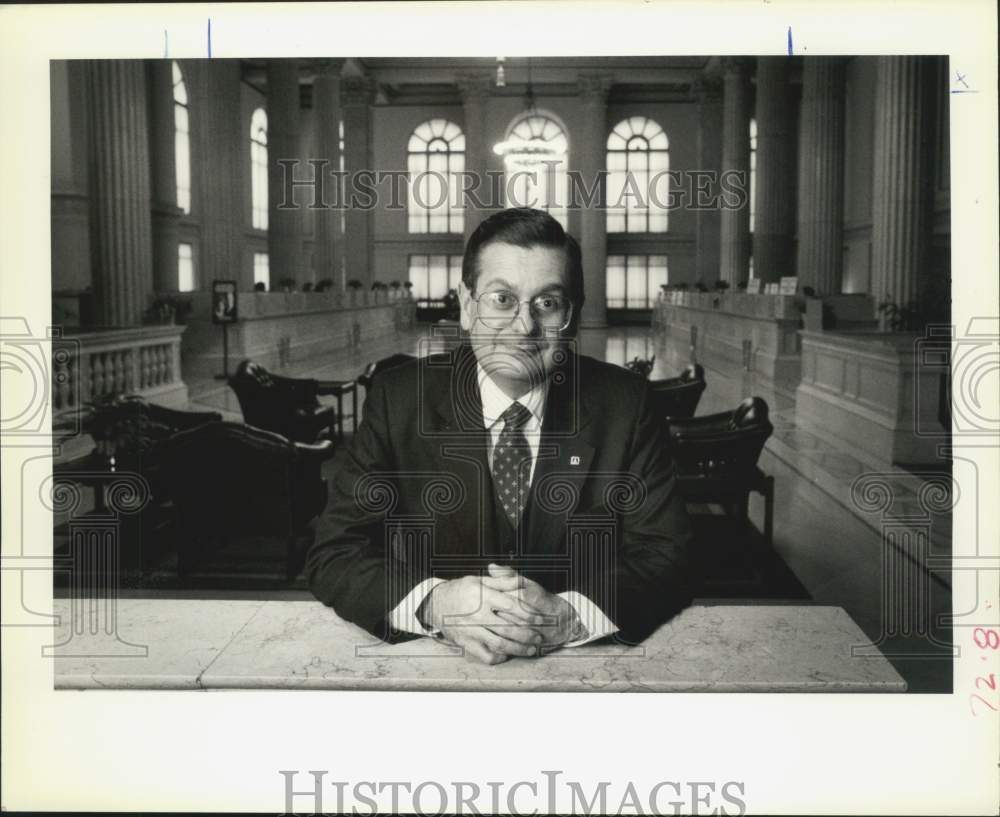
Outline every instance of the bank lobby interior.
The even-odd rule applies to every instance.
[[[405,196],[401,206],[308,207],[316,188],[298,184],[293,207],[282,207],[283,159],[294,159],[300,182],[320,166],[350,174],[369,169],[508,177],[543,156],[556,170],[549,209],[582,244],[586,300],[577,341],[581,352],[623,366],[652,362],[649,380],[682,389],[688,416],[732,419],[745,399],[757,397],[755,420],[769,428],[751,469],[758,476],[747,501],[691,501],[709,578],[696,596],[700,608],[840,608],[915,693],[951,691],[950,631],[940,616],[950,610],[951,507],[934,489],[951,480],[949,366],[940,358],[951,342],[932,327],[950,322],[950,238],[947,58],[868,57],[120,60],[52,62],[52,322],[62,330],[53,357],[52,408],[66,430],[54,457],[57,480],[80,487],[74,504],[54,509],[57,597],[109,591],[127,601],[299,602],[311,598],[295,557],[324,503],[295,500],[335,474],[363,411],[367,383],[399,355],[422,356],[445,347],[458,333],[448,295],[459,279],[464,242],[493,204]],[[747,195],[739,206],[697,206],[692,197],[673,207],[623,194],[623,170],[643,182],[669,168],[671,186],[689,184],[696,171],[745,173]],[[607,170],[606,208],[565,206],[566,171],[592,178]],[[108,486],[134,470],[151,487],[135,508]],[[234,321],[220,321],[219,283],[236,293]],[[96,552],[109,529],[119,542],[113,564]],[[280,518],[266,534],[257,517]],[[287,405],[262,404],[280,390]]]

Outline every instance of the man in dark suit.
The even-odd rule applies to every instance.
[[[464,340],[448,351],[403,364],[377,375],[365,402],[363,420],[334,482],[330,506],[320,524],[305,567],[313,593],[342,617],[387,641],[420,634],[443,638],[463,648],[469,657],[492,663],[611,636],[635,644],[690,602],[689,526],[677,494],[661,418],[653,414],[647,382],[622,368],[574,353],[574,338],[584,299],[580,248],[555,219],[542,211],[519,207],[499,212],[481,223],[467,244],[459,293]]]

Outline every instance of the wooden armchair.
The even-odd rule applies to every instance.
[[[751,490],[760,493],[765,499],[764,537],[769,544],[773,539],[773,478],[763,473],[756,464],[766,441],[773,432],[766,401],[758,397],[748,397],[733,410],[697,418],[670,421],[668,427],[671,451],[677,467],[677,488],[682,498],[689,503],[718,504],[744,521],[748,519],[748,503]]]
[[[93,507],[98,515],[106,512],[105,494],[110,482],[109,477],[114,471],[137,472],[147,483],[150,501],[138,515],[121,518],[119,568],[126,573],[136,569],[141,575],[152,565],[153,559],[172,535],[174,516],[173,497],[165,473],[165,459],[175,435],[221,421],[221,414],[214,412],[194,412],[171,409],[147,402],[136,396],[124,396],[92,411],[86,425],[97,446],[90,453],[73,460],[56,462],[53,466],[53,478],[58,483],[73,483],[93,489]],[[61,525],[55,532],[58,540],[66,532]]]
[[[296,443],[274,433],[238,423],[216,422],[174,436],[167,451],[166,474],[178,513],[178,574],[185,581],[212,550],[226,552],[235,543],[239,554],[229,553],[229,560],[249,572],[268,554],[254,551],[254,543],[284,543],[284,565],[288,580],[293,580],[300,570],[311,520],[324,510],[327,502],[327,485],[321,473],[322,463],[333,455],[333,444],[328,439],[315,444]]]
[[[341,381],[324,382],[312,379],[289,378],[271,374],[265,368],[250,360],[243,360],[228,382],[238,398],[246,424],[274,432],[297,442],[314,443],[322,436],[329,437],[335,430],[340,432],[337,413],[332,406],[322,406],[317,399],[319,395],[339,395],[344,385]]]
[[[675,418],[692,418],[706,386],[703,366],[690,363],[678,377],[649,382],[651,387],[659,415],[668,420]]]

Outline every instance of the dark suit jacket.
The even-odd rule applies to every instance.
[[[539,450],[524,518],[516,533],[496,510],[487,453],[492,440],[483,425],[475,356],[466,343],[453,350],[389,369],[377,376],[364,404],[364,418],[332,485],[332,497],[307,558],[306,573],[314,595],[342,616],[382,639],[405,637],[388,625],[388,614],[422,579],[485,573],[489,561],[509,564],[555,593],[575,589],[593,600],[619,628],[618,638],[635,644],[690,602],[689,523],[677,494],[662,425],[652,412],[647,381],[619,367],[568,352],[550,381]]]

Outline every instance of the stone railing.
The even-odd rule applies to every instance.
[[[793,389],[799,378],[800,352],[798,333],[801,323],[801,312],[796,296],[717,292],[672,291],[660,294],[652,314],[652,328],[665,340],[682,349],[689,349],[693,359],[735,374],[744,371],[755,371],[774,381],[789,384]]]
[[[90,331],[67,335],[59,346],[60,352],[53,358],[53,408],[56,412],[77,408],[102,396],[125,393],[140,395],[163,405],[178,406],[187,403],[187,389],[181,377],[180,353],[181,339],[185,326],[164,325]]]
[[[802,378],[796,394],[796,422],[814,433],[853,445],[880,462],[913,463],[936,462],[940,436],[916,432],[920,429],[942,428],[938,420],[940,383],[936,377],[921,376],[917,348],[921,336],[915,333],[852,333],[803,331],[802,336]]]
[[[252,359],[268,368],[281,368],[294,361],[323,356],[328,360],[359,354],[363,344],[413,328],[415,321],[416,301],[404,290],[392,291],[350,290],[346,292],[239,293],[237,322],[228,326],[224,343],[223,328],[211,321],[211,292],[192,292],[190,315],[182,349],[184,372],[190,378],[201,378],[219,374],[227,367],[230,374],[242,359]],[[223,358],[228,350],[228,361]]]

